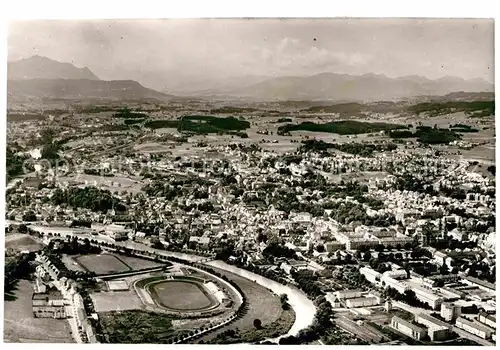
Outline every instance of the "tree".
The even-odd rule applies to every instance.
[[[262,327],[262,323],[260,319],[254,319],[253,324],[256,329],[261,329]]]
[[[370,248],[368,246],[364,245],[360,245],[358,249],[359,252],[364,253],[369,252],[370,250]]]
[[[280,296],[281,306],[282,304],[282,309],[287,310],[289,309],[288,299],[288,295],[286,294],[281,294]]]
[[[365,253],[364,253],[363,257],[363,261],[367,262],[370,261],[370,260],[372,257],[371,253],[369,251]]]
[[[90,251],[90,240],[88,238],[84,238],[84,246],[83,248],[85,253],[89,253]]]
[[[325,252],[325,248],[324,245],[320,244],[316,246],[316,248],[317,252],[321,253]]]

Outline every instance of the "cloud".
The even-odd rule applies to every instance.
[[[260,48],[253,64],[257,67],[262,64],[266,64],[267,70],[277,71],[284,74],[290,74],[299,73],[303,74],[316,73],[320,70],[337,69],[341,70],[347,69],[351,66],[362,65],[368,64],[373,56],[358,52],[338,52],[316,46],[306,45],[302,43],[297,39],[286,37],[277,45],[275,49],[264,48]]]

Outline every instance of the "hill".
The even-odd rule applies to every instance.
[[[459,91],[472,92],[492,92],[494,89],[493,85],[481,79],[466,80],[454,77],[449,77],[433,80],[418,76],[410,76],[395,78],[390,78],[384,75],[368,74],[358,76],[345,74],[323,73],[311,76],[283,77],[268,79],[258,83],[228,92],[224,90],[224,94],[253,100],[300,100],[367,101],[394,100],[419,96],[441,96]]]
[[[137,82],[132,80],[121,80],[111,81],[80,79],[32,79],[30,80],[9,80],[7,84],[7,88],[9,99],[23,97],[29,97],[59,99],[98,99],[103,100],[110,99],[114,100],[135,99],[145,99],[170,100],[174,96],[161,93],[143,86]]]
[[[79,68],[71,64],[57,61],[41,56],[32,56],[32,57],[8,63],[8,69],[7,76],[9,80],[52,79],[76,79],[99,80],[97,76],[93,74],[91,70],[87,67]]]

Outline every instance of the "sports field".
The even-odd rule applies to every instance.
[[[166,281],[162,282],[156,283],[148,287],[151,294],[157,301],[161,305],[169,309],[188,311],[204,309],[209,307],[215,303],[209,297],[204,290],[201,289],[204,288],[196,283],[182,281]]]
[[[91,255],[83,255],[75,258],[75,262],[76,261],[84,268],[88,271],[94,272],[98,275],[125,272],[132,269],[117,257],[113,255],[109,254],[93,254]]]

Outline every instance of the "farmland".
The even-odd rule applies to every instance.
[[[116,256],[109,254],[100,254],[98,255],[85,255],[74,258],[78,263],[88,271],[92,271],[99,275],[114,273],[126,272],[132,269],[128,266]]]

